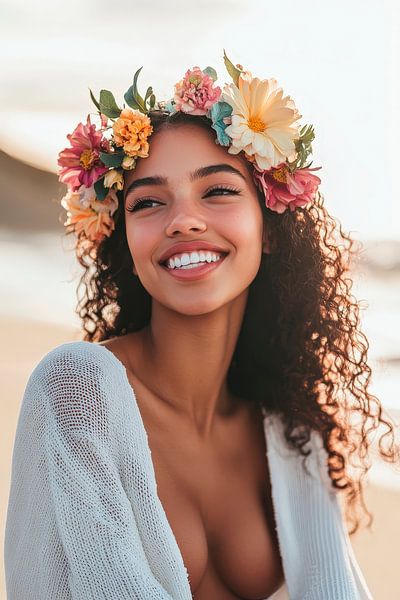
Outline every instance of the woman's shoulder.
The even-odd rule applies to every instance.
[[[43,381],[49,378],[54,383],[57,377],[64,378],[80,376],[84,379],[97,378],[102,375],[110,375],[118,363],[115,356],[103,345],[97,343],[80,340],[76,341],[68,341],[56,346],[47,352],[39,361],[33,369],[32,376]]]
[[[116,402],[118,386],[123,385],[122,366],[113,354],[103,346],[96,343],[81,340],[65,342],[55,347],[46,353],[35,366],[27,382],[24,397],[24,404],[36,404],[45,403],[52,413],[62,413],[65,417],[69,414],[79,412],[82,416],[92,414],[94,409],[108,413],[111,409],[110,397]]]
[[[62,342],[50,350],[41,358],[36,367],[45,367],[49,364],[52,364],[61,360],[76,360],[79,364],[79,361],[90,360],[97,358],[100,362],[105,359],[104,350],[105,346],[98,343],[81,340]]]

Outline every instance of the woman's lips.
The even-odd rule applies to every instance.
[[[187,269],[180,269],[178,268],[170,269],[165,265],[161,265],[162,268],[167,271],[170,275],[179,280],[192,280],[201,279],[207,276],[207,274],[216,269],[226,258],[227,254],[223,254],[219,260],[212,262],[198,263],[199,266]]]

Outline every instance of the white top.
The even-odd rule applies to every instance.
[[[75,341],[62,344],[45,355],[32,372],[26,387],[19,414],[12,459],[11,484],[6,522],[4,551],[7,595],[8,600],[134,600],[188,600],[192,598],[188,576],[179,547],[159,498],[147,433],[125,367],[109,349],[95,343]],[[357,563],[343,521],[336,491],[331,487],[321,435],[313,432],[309,443],[312,451],[306,462],[310,475],[302,468],[302,456],[287,446],[280,418],[264,411],[264,426],[276,524],[286,583],[268,600],[373,600]]]

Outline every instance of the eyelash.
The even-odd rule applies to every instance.
[[[129,206],[125,209],[129,212],[135,212],[141,209],[142,204],[146,202],[159,202],[154,199],[149,197],[145,197],[135,201]],[[239,190],[233,187],[227,186],[217,186],[208,190],[206,194],[208,195],[212,192],[219,191],[226,191],[230,194],[237,195],[241,194]]]

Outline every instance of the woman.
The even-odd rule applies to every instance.
[[[382,417],[379,401],[368,392],[367,342],[359,328],[358,309],[345,276],[353,244],[327,213],[317,189],[320,180],[304,162],[311,151],[312,128],[298,130],[299,113],[289,97],[283,98],[274,80],[261,81],[223,57],[233,83],[221,93],[214,70],[194,68],[176,85],[172,102],[156,104],[151,87],[142,98],[135,83],[124,96],[129,108],[119,108],[110,92],[102,91],[97,105],[102,127],[80,124],[69,138],[72,146],[60,154],[61,178],[70,188],[62,204],[68,211],[67,227],[77,235],[77,256],[84,270],[81,282],[84,291],[77,310],[84,324],[84,340],[60,345],[43,358],[30,377],[22,405],[15,442],[5,550],[8,598],[145,599],[310,599],[339,600],[372,598],[352,551],[339,506],[338,489],[347,490],[347,507],[357,527],[356,500],[362,499],[361,481],[349,469],[350,453],[357,454],[366,472],[369,443],[364,427],[368,421],[372,430],[383,424],[393,437],[393,425]],[[384,455],[394,457],[393,443]],[[350,424],[351,412],[360,418]]]

